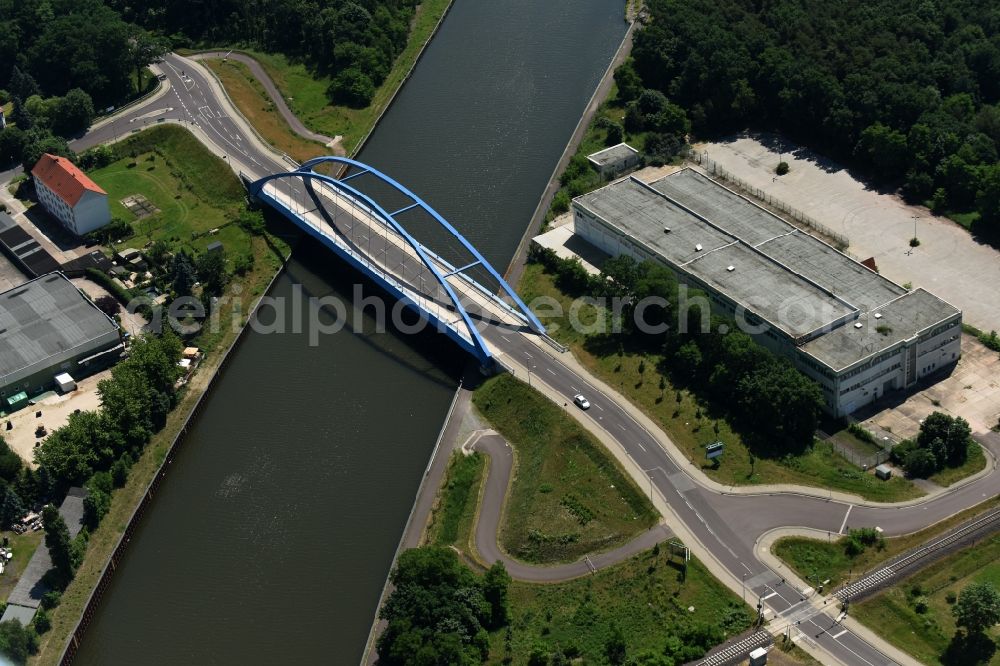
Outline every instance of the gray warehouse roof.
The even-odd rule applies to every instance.
[[[856,322],[841,326],[801,346],[801,350],[821,360],[835,370],[842,370],[875,353],[893,346],[959,313],[958,309],[923,289],[919,288],[858,318]],[[855,323],[860,323],[862,327],[856,328]],[[956,330],[955,335],[960,335],[960,330]]]
[[[794,339],[830,326],[832,330],[803,345],[803,349],[836,370],[906,339],[918,331],[960,312],[924,290],[910,292],[833,248],[694,170],[684,169],[647,185],[632,176],[575,199],[575,203],[614,229],[736,303],[746,307]],[[854,329],[854,318],[873,319],[877,310],[881,316],[877,324],[893,330],[887,336],[874,331],[875,325]]]
[[[8,291],[0,294],[0,386],[5,386],[85,353],[89,350],[100,350],[119,341],[118,326],[79,292],[63,274],[53,273],[35,279]]]
[[[619,230],[621,234],[634,238],[672,264],[689,273],[707,285],[760,316],[793,338],[807,334],[838,318],[850,315],[853,309],[827,291],[791,271],[764,253],[758,251],[686,208],[670,200],[658,191],[634,178],[627,178],[576,199],[577,203]]]

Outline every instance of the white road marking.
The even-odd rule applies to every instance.
[[[847,633],[847,632],[846,628],[838,633],[830,636],[832,637],[830,638],[836,639],[843,635]]]
[[[635,443],[641,448],[643,452],[644,452],[648,451],[646,449],[641,443],[637,442]]]
[[[766,600],[778,595],[778,591],[774,591],[769,594],[763,597],[763,600]]]
[[[847,521],[853,507],[853,505],[849,505],[846,512],[841,526],[838,532],[839,534],[843,534]]]
[[[546,367],[545,370],[554,376],[557,374],[550,368]]]

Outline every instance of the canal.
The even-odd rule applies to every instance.
[[[360,658],[384,579],[465,359],[442,335],[407,336],[366,323],[359,331],[350,327],[311,346],[308,333],[248,334],[226,368],[142,522],[77,656],[78,665],[285,662],[356,664]],[[622,0],[458,0],[412,76],[360,155],[425,198],[456,226],[503,272],[513,255],[539,197],[585,105],[625,32]],[[308,243],[301,245],[270,292],[275,297],[336,295],[349,303],[357,276],[334,262],[323,249]]]

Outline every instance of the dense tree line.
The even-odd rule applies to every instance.
[[[142,88],[141,70],[168,48],[166,42],[138,26],[124,21],[118,12],[100,0],[0,0],[0,103],[13,102],[8,128],[0,133],[0,165],[20,162],[25,166],[32,166],[43,152],[72,156],[64,139],[80,134],[91,125],[96,110],[120,104]]]
[[[396,57],[405,48],[417,0],[218,0],[214,2],[192,3],[186,0],[107,0],[110,5],[121,11],[124,18],[169,36],[175,45],[219,44],[240,44],[271,52],[278,52],[303,61],[319,72],[334,77],[328,92],[332,102],[361,107],[369,103],[376,87],[386,78]]]
[[[770,455],[801,451],[812,444],[823,400],[819,386],[796,369],[787,359],[777,356],[757,343],[731,320],[715,316],[699,305],[708,302],[700,292],[690,290],[682,301],[676,276],[668,268],[650,261],[638,262],[626,255],[604,261],[599,277],[590,275],[578,261],[558,258],[551,250],[532,249],[531,259],[540,263],[555,276],[557,287],[571,296],[594,296],[621,300],[622,334],[641,344],[641,348],[663,353],[668,359],[665,369],[675,384],[692,388],[727,412],[736,426],[740,426],[749,445],[759,452]],[[599,344],[622,345],[622,340],[604,338]],[[650,304],[639,309],[638,304]]]
[[[686,111],[697,133],[720,133],[749,127],[778,130],[829,155],[861,166],[874,180],[899,187],[912,201],[930,201],[936,211],[979,209],[986,230],[1000,230],[1000,167],[996,164],[1000,136],[1000,4],[986,0],[877,0],[865,3],[843,0],[806,4],[793,0],[752,3],[728,0],[649,0],[650,23],[636,35],[633,59],[615,76],[622,96],[638,100],[644,89],[657,90]]]
[[[483,663],[489,655],[488,631],[505,626],[509,619],[508,589],[511,579],[499,561],[479,577],[460,562],[455,552],[449,548],[429,546],[403,551],[390,577],[394,590],[380,611],[380,617],[388,623],[377,644],[379,663],[389,666],[417,664],[440,664],[469,665]]]

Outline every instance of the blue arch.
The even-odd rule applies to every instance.
[[[387,176],[359,162],[339,157],[316,158],[300,166],[296,171],[271,174],[250,184],[250,193],[259,198],[267,181],[283,178],[300,178],[318,180],[368,205],[407,242],[448,295],[455,309],[460,315],[470,337],[473,352],[483,364],[491,358],[492,354],[451,285],[428,255],[425,249],[393,216],[402,212],[390,213],[370,197],[339,179],[312,170],[315,165],[326,162],[346,164],[360,168],[365,173],[371,173],[409,198],[414,203],[402,210],[419,207],[427,212],[458,240],[476,258],[476,262],[466,267],[449,272],[448,275],[457,274],[469,267],[481,264],[498,280],[507,294],[511,296],[532,330],[544,335],[544,328],[535,316],[479,252],[434,210],[404,187]],[[369,272],[379,281],[419,309],[419,305],[411,300],[403,291],[360,263],[360,268]],[[445,332],[450,330],[446,323],[438,319]],[[426,316],[437,319],[433,314],[427,311]],[[460,336],[458,342],[467,344]],[[472,281],[473,285],[481,289],[479,285]]]

